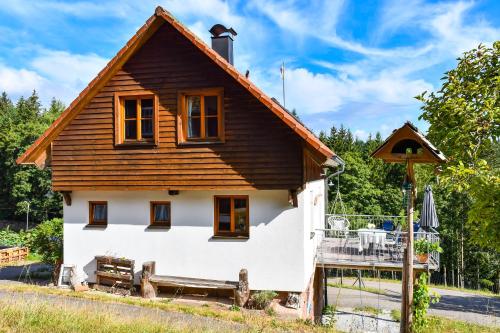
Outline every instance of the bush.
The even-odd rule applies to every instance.
[[[23,246],[26,244],[27,234],[23,231],[17,232],[10,230],[8,226],[5,230],[0,230],[0,246]]]
[[[43,262],[56,266],[62,262],[63,246],[63,220],[59,218],[55,218],[55,219],[44,221],[31,231],[28,240],[31,251],[38,253],[41,257]]]
[[[278,295],[275,291],[258,291],[253,294],[251,298],[253,303],[256,308],[260,309],[264,309],[268,307],[273,299]]]
[[[413,309],[413,323],[412,328],[413,332],[419,333],[427,331],[427,327],[429,323],[427,316],[427,310],[431,303],[437,303],[439,300],[439,296],[437,293],[433,293],[429,290],[427,282],[427,273],[421,273],[417,280],[414,290]]]
[[[478,282],[480,282],[481,288],[486,289],[490,291],[491,291],[495,283],[487,279],[482,279]]]

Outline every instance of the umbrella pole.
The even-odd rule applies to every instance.
[[[407,206],[407,245],[404,254],[403,270],[402,289],[401,318],[400,333],[411,333],[412,317],[412,313],[411,309],[413,301],[413,285],[414,281],[413,270],[413,240],[414,236],[413,231],[413,217],[415,188],[416,183],[414,176],[413,164],[411,161],[407,161],[407,180],[411,182],[412,186],[411,192],[408,199]]]

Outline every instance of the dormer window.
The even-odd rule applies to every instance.
[[[184,91],[180,92],[178,105],[179,109],[178,116],[178,143],[200,143],[223,142],[224,138],[223,103],[223,88],[214,88],[212,89],[203,89]]]
[[[115,143],[118,145],[154,145],[158,144],[158,99],[156,95],[152,93],[134,93],[129,92],[125,93],[115,93]]]

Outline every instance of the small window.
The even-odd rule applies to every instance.
[[[135,144],[158,144],[158,102],[157,97],[153,94],[116,93],[115,98],[115,142],[120,145]]]
[[[151,209],[150,214],[150,224],[153,226],[164,226],[171,227],[171,207],[170,202],[151,202],[150,209]]]
[[[216,236],[249,236],[249,211],[248,196],[215,196],[215,219],[214,227]]]
[[[91,201],[93,202],[89,202],[89,224],[94,225],[107,225],[108,218],[107,215],[107,202],[103,201]]]
[[[191,90],[180,93],[179,98],[178,139],[179,143],[202,143],[209,142],[224,141],[223,124],[223,113],[222,109],[223,103],[223,89],[202,89],[200,90]]]

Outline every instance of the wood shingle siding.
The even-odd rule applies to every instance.
[[[300,187],[303,182],[303,141],[281,120],[223,70],[215,64],[169,24],[163,24],[143,46],[114,76],[53,141],[52,152],[53,187],[55,191],[88,190],[235,189],[291,189]],[[186,145],[177,145],[176,122],[179,89],[223,87],[224,93],[225,143]],[[119,148],[114,146],[114,92],[153,91],[159,98],[159,145],[153,148]]]

